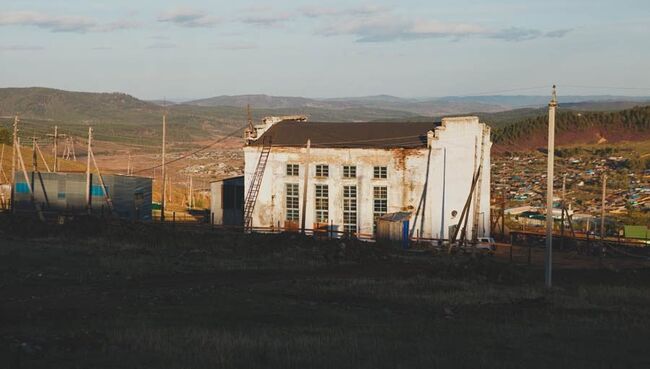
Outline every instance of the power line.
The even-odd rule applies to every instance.
[[[619,87],[611,86],[597,86],[575,85],[564,85],[561,87],[571,88],[592,89],[603,89],[624,90],[633,90],[646,91],[650,91],[650,87],[629,87],[617,86]]]
[[[533,87],[526,87],[507,89],[501,90],[487,91],[475,93],[456,94],[458,95],[455,96],[462,96],[469,97],[473,96],[490,95],[504,93],[508,92],[525,91],[530,90],[547,89],[551,88],[548,86],[537,86]]]
[[[208,149],[219,143],[220,143],[240,132],[248,126],[248,123],[232,131],[226,135],[216,140],[211,143],[189,153],[181,156],[178,158],[168,161],[166,161],[166,165],[185,159],[200,152]],[[158,165],[139,170],[132,172],[134,173],[138,173],[151,170],[158,168],[162,166],[162,164]]]

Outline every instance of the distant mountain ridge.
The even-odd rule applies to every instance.
[[[255,95],[225,95],[204,99],[188,101],[183,104],[202,106],[231,106],[244,107],[250,104],[253,108],[272,109],[285,109],[289,108],[298,109],[312,108],[335,109],[358,108],[377,108],[407,112],[418,115],[427,116],[436,116],[474,112],[493,113],[522,108],[538,108],[548,105],[549,96],[532,96],[526,95],[508,96],[498,95],[476,96],[453,96],[434,98],[404,98],[388,95],[380,95],[357,97],[327,98],[308,98],[257,94]],[[579,108],[581,104],[585,104],[583,108],[588,110],[591,104],[601,105],[601,109],[607,110],[607,106],[617,109],[629,108],[641,104],[650,104],[650,97],[633,97],[606,95],[591,96],[574,96],[562,96],[559,104]]]
[[[221,96],[184,103],[171,104],[166,101],[144,101],[123,93],[88,93],[36,87],[32,88],[0,88],[0,126],[10,130],[14,113],[21,116],[21,134],[44,134],[52,131],[54,125],[58,125],[60,132],[85,137],[89,126],[94,126],[96,139],[105,141],[155,145],[159,143],[162,115],[168,113],[168,137],[175,142],[189,142],[225,134],[243,126],[247,118],[245,106],[250,103],[253,119],[257,121],[266,116],[304,114],[312,121],[339,121],[344,122],[389,120],[398,121],[436,121],[445,116],[476,115],[493,127],[496,148],[507,144],[522,148],[538,145],[541,140],[538,132],[530,127],[543,126],[548,97],[535,97],[499,96],[474,98],[458,97],[428,99],[422,98],[407,99],[388,95],[379,95],[362,97],[319,99],[258,95]],[[585,116],[599,111],[608,114],[646,104],[650,101],[640,97],[619,101],[610,96],[600,96],[591,101],[583,97],[562,97],[560,101],[560,114],[585,112]],[[616,126],[625,132],[619,133],[603,128],[609,137],[615,140],[621,137],[646,137],[645,129],[640,131],[624,125]],[[540,106],[511,109],[511,105],[532,103],[540,103]],[[520,135],[515,128],[521,126],[530,128],[530,132]],[[577,133],[578,142],[583,138]],[[584,129],[576,125],[575,130]]]

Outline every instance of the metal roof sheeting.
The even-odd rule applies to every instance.
[[[436,128],[441,123],[427,122],[347,122],[343,123],[325,122],[282,121],[273,125],[259,138],[255,141],[251,142],[250,146],[261,146],[263,142],[270,139],[273,146],[305,147],[307,139],[311,140],[311,148],[419,148],[427,146],[427,132]]]

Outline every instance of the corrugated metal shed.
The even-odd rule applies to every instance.
[[[239,226],[243,226],[244,190],[244,176],[238,176],[227,178],[211,182],[211,203],[212,221],[216,224]]]
[[[56,173],[30,172],[28,175],[31,187],[34,192],[34,200],[39,203],[46,214],[58,214],[62,213],[77,214],[83,214],[87,212],[86,196],[86,173]],[[102,176],[113,205],[113,214],[120,218],[136,220],[151,220],[152,198],[152,178],[106,174]],[[16,173],[13,198],[15,211],[34,211],[34,206],[30,197],[28,184],[25,180],[23,173]],[[97,175],[92,173],[90,186],[91,198],[91,211],[95,214],[103,213],[108,215],[109,209],[102,186]]]

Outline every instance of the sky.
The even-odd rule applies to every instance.
[[[107,92],[125,92],[144,99],[188,99],[224,95],[251,94],[316,97],[341,97],[386,94],[405,97],[499,94],[547,94],[555,82],[560,94],[585,94],[650,95],[650,0],[499,0],[303,1],[220,1],[119,0],[105,1],[69,0],[0,0],[0,87],[42,86],[69,90]]]

